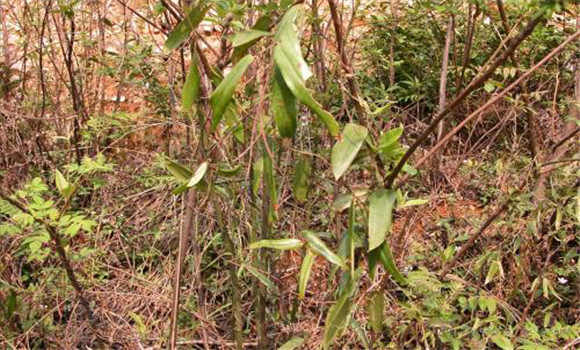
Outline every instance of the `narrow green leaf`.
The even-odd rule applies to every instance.
[[[349,276],[350,281],[347,284],[348,288],[345,288],[334,305],[330,308],[326,320],[323,341],[323,348],[327,350],[336,337],[345,327],[350,316],[352,308],[352,300],[351,298],[355,288],[356,284]],[[351,276],[350,272],[345,274],[346,275]]]
[[[236,87],[246,70],[253,60],[253,56],[247,55],[236,64],[229,73],[216,88],[210,97],[210,102],[213,112],[213,117],[211,125],[212,131],[215,131],[227,107],[231,100]]]
[[[381,247],[379,247],[367,253],[367,258],[369,275],[371,279],[374,279],[376,268],[380,260],[380,253]]]
[[[280,250],[295,250],[301,248],[304,243],[298,239],[277,239],[275,240],[261,240],[257,242],[251,244],[249,248],[251,249],[266,248],[270,248]]]
[[[173,161],[169,159],[165,159],[164,165],[167,170],[181,183],[183,183],[189,180],[193,174],[190,170],[176,162]]]
[[[506,337],[499,333],[491,337],[491,340],[499,347],[503,350],[512,350],[515,348],[514,347],[510,340]]]
[[[371,326],[374,331],[378,333],[382,332],[383,325],[384,319],[384,308],[385,302],[383,293],[379,291],[372,293],[370,301],[367,308],[369,316],[369,321]]]
[[[175,195],[179,195],[187,191],[189,188],[187,184],[188,183],[185,183],[180,185],[172,191],[172,194]]]
[[[165,43],[166,50],[173,50],[180,46],[189,36],[190,34],[198,25],[203,19],[210,8],[210,6],[205,4],[205,1],[201,0],[198,5],[191,9],[188,13],[186,17],[179,23],[169,35]]]
[[[252,46],[260,40],[260,37],[250,41],[237,47],[235,47],[232,56],[232,62],[238,62],[240,58],[242,58]],[[255,24],[252,28],[252,30],[261,31],[265,32],[265,31],[269,30],[271,22],[271,16],[267,14],[261,17],[257,20]]]
[[[76,190],[76,186],[69,183],[61,172],[57,169],[55,171],[55,181],[57,188],[59,192],[63,197],[64,199],[69,200],[72,195],[75,191]]]
[[[288,88],[298,100],[312,110],[327,127],[331,135],[338,136],[339,130],[339,125],[331,114],[323,109],[312,96],[310,92],[305,85],[306,81],[312,74],[303,57],[300,47],[299,25],[298,21],[302,19],[303,9],[303,5],[296,5],[289,9],[285,14],[279,24],[276,39],[278,43],[274,50],[274,59]]]
[[[369,251],[373,250],[381,245],[385,240],[385,238],[390,229],[392,222],[392,214],[396,199],[396,191],[381,189],[372,193],[369,200],[369,220],[368,224],[369,234]]]
[[[279,45],[274,50],[274,59],[281,72],[286,84],[295,97],[302,103],[312,110],[325,125],[332,136],[338,136],[339,132],[339,125],[331,114],[323,109],[314,99],[299,76],[297,71],[298,63],[295,58],[284,51],[283,46]]]
[[[301,234],[308,242],[309,247],[322,256],[330,262],[339,266],[344,269],[347,269],[345,262],[328,247],[315,233],[311,231],[305,230]]]
[[[55,181],[57,188],[62,195],[64,189],[70,186],[68,182],[62,173],[57,169],[56,171],[55,169]]]
[[[305,298],[305,294],[308,280],[311,273],[312,266],[315,260],[315,254],[309,250],[306,250],[306,252],[302,262],[299,278],[299,282],[298,286],[299,292],[299,299],[301,300]]]
[[[270,220],[273,221],[277,220],[277,213],[278,193],[275,176],[275,172],[273,167],[272,160],[268,152],[265,152],[263,157],[264,161],[264,173],[263,175],[264,179],[264,183],[267,187],[266,188],[270,197]]]
[[[293,337],[285,343],[280,347],[279,346],[278,350],[293,350],[299,347],[304,343],[304,339],[299,337]]]
[[[264,158],[260,156],[254,163],[252,167],[252,185],[251,189],[254,196],[258,195],[262,176],[264,169]]]
[[[289,138],[293,138],[295,134],[297,126],[297,104],[296,99],[285,83],[278,67],[275,68],[270,98],[270,108],[272,112],[276,126],[281,137]]]
[[[199,93],[200,75],[197,63],[194,57],[191,61],[189,72],[185,81],[182,94],[182,110],[187,113],[191,108],[197,99]]]
[[[264,36],[271,36],[272,34],[268,32],[260,30],[252,29],[247,29],[249,30],[244,30],[237,33],[233,36],[232,43],[233,47],[238,47],[257,40]]]
[[[203,178],[208,168],[208,162],[203,162],[197,169],[194,174],[189,181],[187,185],[187,187],[193,187],[197,185]]]
[[[337,181],[347,170],[355,158],[368,134],[368,130],[364,127],[353,123],[346,125],[339,141],[334,146],[332,150],[331,162],[333,174]]]
[[[255,277],[270,290],[275,290],[277,289],[273,282],[267,277],[257,269],[247,264],[243,264],[242,266]]]
[[[217,170],[218,174],[219,175],[225,177],[231,177],[235,176],[240,173],[241,169],[242,169],[240,165],[238,165],[232,168],[229,168],[224,165],[219,165]]]
[[[487,275],[484,284],[487,284],[491,282],[495,276],[499,271],[498,265],[497,265],[496,261],[493,261],[491,264]]]
[[[296,166],[296,170],[294,176],[292,188],[294,197],[298,203],[302,203],[306,202],[308,196],[309,186],[309,180],[311,173],[311,167],[308,159],[304,157],[301,157],[298,162]]]
[[[412,199],[405,202],[404,203],[401,207],[401,208],[405,208],[407,207],[423,205],[429,202],[425,199]]]
[[[386,241],[385,241],[382,246],[378,248],[380,253],[379,258],[384,267],[386,271],[390,273],[395,280],[399,283],[403,285],[407,285],[407,280],[400,272],[396,266],[390,247]]]
[[[363,346],[365,350],[370,350],[371,348],[370,342],[366,334],[364,329],[355,319],[351,317],[349,320],[349,325],[351,329],[353,329],[360,339]]]

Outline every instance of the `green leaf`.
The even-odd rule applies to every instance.
[[[369,234],[369,251],[373,250],[381,245],[385,240],[385,238],[390,229],[392,222],[392,214],[396,199],[396,191],[381,189],[376,191],[370,196],[369,203],[369,220],[368,224]]]
[[[251,249],[266,248],[270,248],[280,250],[295,250],[301,248],[304,243],[298,239],[278,239],[274,240],[262,240],[251,244],[249,248]]]
[[[242,266],[249,272],[254,276],[263,284],[269,289],[271,290],[275,290],[277,289],[273,282],[267,277],[257,269],[247,264],[243,264]]]
[[[318,117],[328,128],[331,135],[337,136],[339,132],[339,125],[331,114],[323,109],[315,100],[305,85],[306,81],[312,74],[301,53],[299,34],[297,28],[299,27],[297,22],[302,18],[303,9],[302,5],[296,5],[288,10],[280,22],[276,36],[278,43],[274,50],[274,59],[288,88],[296,98],[314,112]]]
[[[293,337],[285,343],[280,347],[279,346],[278,350],[293,350],[299,347],[304,343],[304,339],[299,337]]]
[[[183,87],[182,98],[182,110],[185,112],[189,111],[197,99],[199,93],[200,75],[195,57],[193,54],[194,57],[191,61],[190,69]]]
[[[384,308],[385,302],[383,293],[379,291],[373,293],[367,308],[369,316],[369,321],[373,330],[378,333],[382,332],[383,325],[384,319]]]
[[[249,30],[244,30],[236,33],[232,40],[233,47],[238,47],[254,41],[264,36],[271,36],[272,34],[268,32],[259,30],[251,29],[247,29]]]
[[[351,295],[353,292],[356,284],[351,281],[348,288],[342,292],[337,301],[329,310],[326,320],[323,342],[323,348],[328,349],[337,335],[344,329],[350,316],[352,305]]]
[[[423,205],[429,202],[425,199],[410,199],[412,200],[405,201],[401,208],[405,208],[407,207]]]
[[[55,181],[57,188],[61,193],[62,195],[62,191],[66,188],[69,187],[69,183],[68,182],[61,172],[57,169],[56,171],[55,169]]]
[[[399,283],[403,285],[407,285],[407,280],[400,272],[396,266],[390,247],[386,241],[385,241],[381,247],[377,248],[379,251],[379,258],[384,267],[386,271],[390,273],[393,278]]]
[[[185,183],[187,181],[192,177],[193,173],[188,169],[180,164],[169,159],[165,159],[164,164],[165,168],[181,183]]]
[[[488,82],[484,84],[484,90],[489,93],[493,92],[495,89],[495,84],[491,82]]]
[[[244,56],[249,49],[257,42],[258,42],[260,38],[255,39],[237,47],[235,47],[232,56],[232,62],[238,62],[240,58]],[[266,14],[258,19],[255,24],[252,28],[252,30],[261,31],[266,32],[270,27],[271,19],[270,15]]]
[[[64,199],[69,200],[72,195],[76,189],[76,186],[74,185],[69,184],[69,183],[61,172],[57,169],[56,171],[55,169],[55,182],[60,194],[62,195]]]
[[[229,168],[224,165],[219,165],[217,170],[218,174],[219,175],[225,177],[232,177],[238,175],[241,170],[242,169],[240,165],[238,165],[232,168]]]
[[[380,259],[380,252],[381,248],[379,247],[367,253],[367,258],[369,275],[371,279],[374,279],[377,264],[379,263]]]
[[[189,181],[187,185],[188,188],[193,187],[197,185],[203,178],[208,168],[208,162],[203,162],[197,169],[194,174]]]
[[[135,325],[140,336],[142,337],[146,336],[147,328],[140,315],[137,314],[131,311],[128,314],[135,323]]]
[[[264,170],[263,177],[265,182],[266,188],[270,197],[270,220],[273,221],[277,220],[277,213],[278,193],[276,183],[275,174],[273,166],[272,161],[268,152],[265,152],[263,157],[264,161]]]
[[[297,104],[296,99],[286,84],[278,67],[276,65],[275,69],[270,99],[270,108],[272,112],[276,126],[281,137],[289,138],[293,138],[295,134],[297,126]]]
[[[259,189],[263,172],[264,170],[264,158],[260,156],[254,163],[252,167],[252,194],[257,197]]]
[[[351,329],[353,329],[358,336],[365,350],[369,350],[371,349],[370,342],[363,328],[355,319],[351,317],[349,320],[349,325]]]
[[[311,231],[306,230],[301,232],[302,236],[308,241],[308,246],[317,253],[321,255],[330,262],[339,266],[344,269],[347,269],[345,262],[326,245],[315,233]]]
[[[311,169],[310,164],[307,158],[301,157],[296,166],[296,170],[294,176],[292,188],[294,197],[298,203],[302,203],[306,202],[308,196],[309,184],[309,180],[311,173]]]
[[[313,111],[325,125],[332,136],[338,136],[339,132],[339,125],[331,114],[323,109],[314,99],[309,91],[306,87],[303,80],[300,78],[298,68],[299,64],[295,57],[288,53],[288,50],[284,50],[283,45],[278,45],[274,50],[274,59],[281,72],[286,84],[295,97],[303,104]]]
[[[491,337],[491,340],[499,347],[503,350],[512,350],[515,348],[514,347],[510,340],[506,337],[499,333]]]
[[[243,58],[235,65],[227,76],[221,82],[210,96],[210,102],[213,112],[213,117],[210,130],[215,131],[219,123],[231,100],[236,87],[246,70],[253,60],[253,56],[248,55]]]
[[[205,4],[205,1],[201,0],[198,5],[191,9],[187,15],[174,29],[169,35],[165,43],[166,50],[173,50],[180,46],[189,36],[190,34],[198,25],[203,19],[210,8],[210,6]]]
[[[491,264],[487,275],[484,284],[487,284],[491,282],[495,276],[499,271],[499,267],[496,261],[493,261]]]
[[[332,150],[331,162],[333,174],[337,181],[348,169],[355,158],[368,134],[368,130],[364,127],[353,123],[346,125],[339,141],[334,146]]]
[[[314,253],[307,249],[302,262],[300,271],[298,288],[299,292],[299,299],[301,300],[305,298],[305,294],[308,280],[311,273],[312,266],[314,262],[316,257]]]

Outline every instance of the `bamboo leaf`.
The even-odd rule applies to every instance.
[[[280,347],[279,346],[278,350],[293,350],[299,347],[304,343],[304,339],[299,337],[293,337],[285,343]]]
[[[165,159],[165,160],[164,164],[166,169],[179,181],[177,182],[183,183],[189,180],[193,174],[190,170],[180,164],[169,159]]]
[[[232,62],[238,62],[240,58],[244,56],[249,49],[257,42],[258,42],[260,38],[255,39],[250,41],[237,47],[235,47],[232,56]],[[255,24],[252,28],[252,30],[261,31],[266,31],[270,28],[271,19],[270,15],[264,15],[257,20]]]
[[[275,240],[261,240],[251,244],[250,249],[266,248],[270,248],[280,250],[295,250],[301,248],[304,242],[298,239],[277,239]]]
[[[306,81],[312,74],[301,53],[298,28],[299,26],[297,22],[302,18],[302,5],[296,5],[288,10],[280,22],[276,36],[278,43],[274,50],[274,59],[288,88],[296,98],[314,112],[329,130],[331,135],[337,136],[339,132],[339,125],[331,114],[323,109],[312,96],[310,92],[305,85]]]
[[[68,182],[62,173],[57,169],[56,171],[55,169],[55,181],[57,188],[61,194],[65,188],[69,187],[69,183]]]
[[[255,161],[252,167],[252,185],[251,189],[254,196],[257,196],[261,181],[262,176],[264,169],[264,159],[265,158],[261,157]]]
[[[278,67],[276,65],[274,74],[270,100],[270,107],[279,133],[281,137],[289,138],[293,138],[295,134],[297,126],[297,104],[296,99],[285,83]]]
[[[379,258],[384,267],[386,271],[390,273],[393,278],[399,283],[403,285],[407,284],[406,278],[402,275],[396,266],[390,247],[386,241],[385,241],[381,247],[377,248],[379,251]]]
[[[270,290],[275,290],[277,289],[273,282],[267,277],[257,269],[247,264],[243,264],[242,266],[255,277]]]
[[[369,251],[373,250],[381,245],[385,240],[385,238],[390,229],[392,222],[392,214],[396,199],[396,193],[391,190],[380,189],[376,191],[370,196],[369,203],[369,220],[368,224],[369,234]]]
[[[55,171],[55,180],[56,186],[59,192],[66,200],[70,199],[70,198],[76,189],[76,186],[69,183],[61,172],[57,169]]]
[[[491,339],[495,344],[503,350],[512,350],[515,348],[514,347],[510,340],[506,337],[501,334],[497,334],[493,336],[492,335]]]
[[[315,233],[311,231],[305,230],[301,234],[308,242],[309,247],[322,256],[327,260],[332,263],[337,265],[344,269],[347,269],[345,262],[326,245]]]
[[[323,348],[327,350],[336,337],[345,327],[350,316],[352,308],[352,301],[351,297],[354,292],[356,284],[353,280],[353,276],[348,272],[344,276],[350,280],[346,283],[347,287],[342,292],[337,301],[329,310],[326,320],[323,341]]]
[[[236,33],[232,40],[233,47],[238,47],[254,41],[256,41],[264,36],[271,36],[272,34],[266,31],[259,30],[253,29],[244,30]]]
[[[491,282],[495,276],[499,271],[498,265],[497,265],[496,261],[493,261],[491,264],[487,275],[484,284],[487,284]]]
[[[235,65],[227,76],[221,82],[210,96],[210,102],[213,112],[213,117],[210,130],[215,131],[227,107],[231,100],[236,87],[246,70],[253,60],[253,56],[248,55],[243,58]]]
[[[370,342],[363,328],[355,319],[351,317],[349,320],[349,325],[351,329],[353,329],[360,339],[363,346],[365,350],[370,350],[371,348]]]
[[[298,288],[299,290],[299,299],[301,300],[305,298],[306,287],[309,277],[311,273],[312,266],[315,260],[316,255],[309,250],[306,250],[306,253],[304,257],[302,262],[300,271]]]
[[[367,258],[369,275],[371,279],[374,279],[376,268],[376,267],[380,261],[380,248],[377,248],[367,253]]]
[[[189,36],[192,31],[196,28],[203,19],[210,8],[210,6],[205,4],[205,1],[201,0],[199,4],[191,9],[187,15],[170,33],[165,43],[166,50],[173,50],[180,46]]]
[[[311,168],[308,159],[301,157],[296,166],[296,170],[294,176],[292,188],[294,197],[297,202],[302,203],[306,202],[308,196],[309,186],[309,178],[311,174]]]
[[[280,70],[286,84],[295,97],[303,104],[312,110],[325,125],[328,129],[331,135],[337,136],[339,132],[339,125],[331,114],[323,109],[314,99],[299,76],[297,69],[298,63],[295,58],[289,55],[283,48],[283,46],[278,45],[274,50],[274,58],[276,63]]]
[[[191,61],[190,69],[183,87],[182,98],[182,110],[185,112],[189,111],[197,99],[199,93],[200,75],[195,57]]]
[[[382,332],[384,317],[383,318],[384,312],[384,306],[385,302],[383,293],[379,291],[373,293],[367,308],[369,316],[369,321],[371,326],[374,331],[378,333]]]
[[[346,125],[339,141],[333,146],[331,160],[332,169],[335,179],[337,180],[346,172],[355,158],[368,134],[368,130],[364,127],[353,123]]]
[[[197,185],[203,178],[208,168],[208,162],[203,162],[197,169],[194,174],[189,181],[187,185],[188,188],[193,187]]]
[[[242,169],[240,165],[238,165],[232,168],[229,168],[224,165],[219,165],[217,171],[220,176],[227,177],[232,177],[238,175],[241,170]]]

